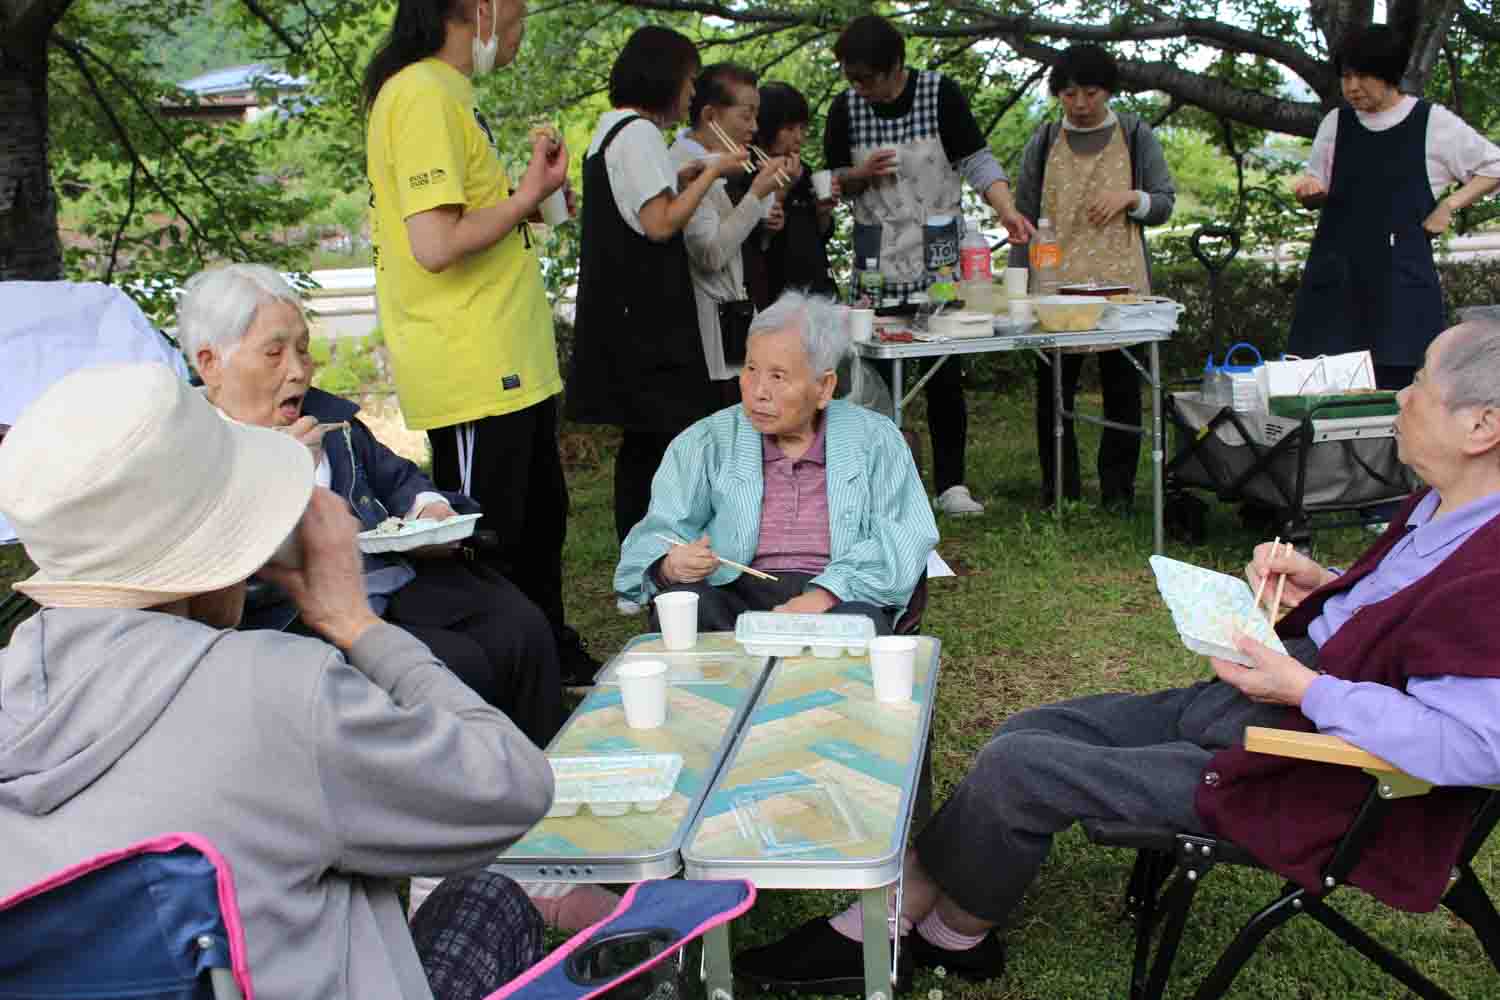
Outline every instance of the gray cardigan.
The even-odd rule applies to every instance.
[[[1160,143],[1151,127],[1137,115],[1122,111],[1115,113],[1124,132],[1131,162],[1132,188],[1149,195],[1150,207],[1144,219],[1131,219],[1140,226],[1148,273],[1150,269],[1150,252],[1146,245],[1144,227],[1164,224],[1171,216],[1175,206],[1175,187]],[[1014,199],[1019,212],[1035,223],[1040,211],[1046,163],[1052,144],[1063,131],[1060,122],[1047,122],[1037,128],[1024,149],[1021,170],[1014,189]],[[1013,245],[1010,249],[1009,266],[1026,267],[1028,262],[1026,247]]]
[[[545,757],[503,714],[485,704],[412,636],[391,625],[372,626],[345,656],[319,640],[268,631],[224,631],[155,611],[59,608],[44,610],[18,627],[0,662],[0,898],[67,865],[168,831],[194,831],[213,842],[232,864],[256,994],[265,1000],[427,1000],[432,997],[391,880],[415,874],[444,875],[485,865],[545,814],[552,799],[552,775]]]

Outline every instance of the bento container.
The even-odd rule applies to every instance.
[[[744,612],[736,620],[735,638],[750,655],[789,657],[802,655],[803,651],[810,648],[814,656],[821,658],[836,658],[847,652],[851,655],[862,655],[875,635],[874,623],[863,615],[817,614],[794,614],[771,612]]]
[[[548,755],[555,781],[554,803],[547,817],[570,817],[585,809],[600,817],[620,816],[632,811],[652,813],[671,795],[683,766],[683,756],[675,753],[619,753],[590,755]]]
[[[782,856],[837,848],[864,840],[867,835],[841,787],[808,779],[799,772],[769,779],[736,792],[731,801],[735,822],[742,836],[757,845],[761,854],[767,856]]]
[[[471,536],[475,529],[475,523],[483,514],[459,514],[442,520],[406,520],[395,530],[372,529],[358,534],[357,539],[360,551],[367,554],[409,551],[418,548],[455,542]]]

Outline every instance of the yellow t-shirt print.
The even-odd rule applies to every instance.
[[[382,87],[371,111],[367,137],[367,170],[371,191],[378,309],[406,425],[422,430],[513,412],[561,392],[552,319],[528,225],[522,225],[494,245],[458,261],[439,274],[427,271],[412,256],[405,219],[447,204],[469,211],[496,205],[511,195],[489,130],[476,111],[470,79],[437,59],[424,59],[393,75]]]

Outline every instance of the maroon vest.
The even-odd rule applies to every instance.
[[[1328,674],[1348,681],[1380,683],[1405,691],[1407,678],[1446,675],[1500,678],[1500,629],[1495,626],[1495,603],[1500,600],[1500,517],[1482,526],[1423,579],[1353,615],[1320,649],[1318,666]],[[1269,868],[1307,888],[1319,887],[1323,869],[1371,788],[1371,779],[1359,769],[1277,757],[1234,748],[1215,754],[1198,789],[1194,806],[1209,830],[1240,845]],[[1436,788],[1426,796],[1395,801],[1380,830],[1368,844],[1348,880],[1395,908],[1422,913],[1434,909],[1443,895],[1476,806],[1477,794],[1473,790]],[[1422,494],[1415,494],[1391,521],[1389,531],[1346,572],[1314,593],[1277,625],[1282,637],[1302,636],[1330,597],[1348,589],[1371,572],[1404,534],[1406,519]],[[1314,732],[1315,728],[1299,711],[1288,709],[1282,727]]]

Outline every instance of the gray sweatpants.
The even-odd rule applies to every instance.
[[[1076,699],[1024,711],[1008,719],[978,755],[970,771],[916,840],[921,863],[950,898],[975,917],[1004,924],[1047,857],[1054,834],[1083,819],[1112,820],[1200,833],[1203,827],[1194,809],[1194,794],[1212,754],[1241,742],[1247,725],[1276,725],[1286,708],[1253,703],[1227,684],[1216,681],[1145,695],[1109,694]]]

